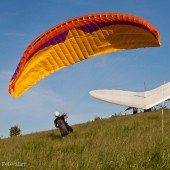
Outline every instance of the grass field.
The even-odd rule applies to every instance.
[[[135,170],[170,170],[170,110],[164,110],[164,133],[162,139],[161,115],[161,111],[142,113],[134,115],[118,116],[113,116],[107,119],[100,119],[82,124],[72,126],[75,132],[67,136],[61,137],[58,129],[37,133],[4,139],[0,139],[0,169],[11,169],[60,170]]]

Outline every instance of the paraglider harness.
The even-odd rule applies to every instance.
[[[68,114],[62,114],[61,116],[57,117],[54,121],[54,122],[56,126],[56,128],[59,128],[61,135],[62,136],[68,135],[68,134],[73,132],[73,131],[72,127],[68,125],[68,123],[64,120],[69,117],[66,115]]]

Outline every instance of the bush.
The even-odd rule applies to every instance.
[[[100,120],[100,117],[95,117],[94,119],[95,121]]]
[[[14,126],[10,128],[10,134],[11,138],[12,136],[16,136],[20,135],[21,131],[21,130],[18,126]]]

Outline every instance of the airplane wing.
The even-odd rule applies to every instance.
[[[108,102],[120,105],[131,107],[141,108],[144,109],[148,109],[166,100],[170,99],[170,82],[160,86],[159,87],[149,91],[141,92],[137,92],[118,90],[110,90],[106,89],[102,90],[98,90],[90,91],[90,95],[98,99]]]

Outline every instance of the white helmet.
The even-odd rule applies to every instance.
[[[55,112],[55,114],[53,114],[57,117],[61,115],[60,114],[59,112]]]

